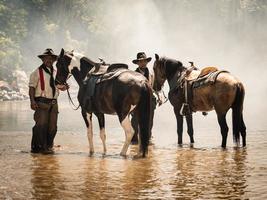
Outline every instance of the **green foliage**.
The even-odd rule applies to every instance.
[[[114,36],[124,27],[120,24],[113,24],[112,17],[118,15],[123,16],[124,9],[117,9],[117,13],[113,13],[111,9],[131,7],[131,4],[137,4],[143,1],[112,0],[108,1],[102,0],[93,1],[85,0],[0,0],[0,68],[16,69],[23,65],[25,70],[29,65],[29,56],[35,56],[31,53],[41,51],[40,42],[45,41],[50,41],[44,44],[51,47],[58,46],[64,47],[66,43],[71,47],[79,48],[79,50],[85,50],[91,45],[90,41],[97,38],[100,46],[106,44],[114,45],[118,41],[112,42],[110,35]],[[182,0],[178,1],[174,0],[169,0],[163,1],[159,0],[155,0],[151,3],[157,7],[159,12],[169,20],[189,31],[199,32],[211,26],[219,32],[224,30],[225,28],[238,37],[250,29],[256,29],[266,25],[259,24],[260,19],[266,18],[267,4],[267,0],[197,0]],[[177,29],[177,26],[169,27],[169,23],[166,23],[167,29]],[[195,22],[202,19],[202,23]],[[169,11],[176,11],[174,14]],[[195,25],[191,26],[190,22]]]

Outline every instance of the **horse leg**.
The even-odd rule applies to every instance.
[[[228,128],[226,120],[226,113],[224,114],[218,114],[217,112],[217,116],[221,131],[222,139],[222,145],[220,145],[224,148],[226,148],[227,137],[229,128]]]
[[[241,122],[240,126],[241,124],[240,130],[242,138],[242,144],[244,148],[246,145],[246,128],[243,118],[243,113],[241,113]]]
[[[178,108],[174,108],[174,110],[177,122],[177,128],[178,140],[178,144],[181,145],[182,143],[183,126],[183,116],[179,114],[180,110]]]
[[[99,124],[100,132],[100,136],[103,146],[103,154],[106,154],[107,149],[106,146],[106,140],[105,125],[105,121],[104,114],[102,113],[96,113],[95,115],[97,116]]]
[[[138,144],[139,139],[138,141],[138,139],[139,127],[137,114],[135,111],[132,115],[131,124],[133,128],[134,132],[134,134],[131,141],[132,144]]]
[[[130,119],[129,120],[129,115],[127,115],[124,119],[120,119],[121,125],[123,128],[125,132],[125,142],[121,151],[120,155],[122,156],[126,156],[127,151],[129,146],[134,133],[133,132]]]
[[[192,114],[186,116],[187,128],[188,134],[190,137],[190,143],[193,144],[194,142],[193,133],[194,135],[193,124]]]
[[[82,115],[86,124],[87,128],[87,134],[89,145],[89,150],[90,148],[89,152],[91,156],[94,152],[93,139],[93,135],[92,120],[92,113],[86,113],[86,111],[84,110],[82,110]]]

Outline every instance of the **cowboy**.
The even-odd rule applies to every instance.
[[[132,61],[134,64],[138,65],[138,66],[135,71],[145,76],[149,82],[152,88],[153,80],[153,75],[149,70],[147,66],[147,64],[151,61],[151,57],[147,57],[145,53],[144,52],[140,52],[138,53],[137,54],[137,58]],[[131,123],[134,130],[134,135],[131,142],[133,144],[137,144],[138,142],[138,121],[136,116],[134,115],[132,115]],[[152,106],[151,117],[150,130],[152,130],[153,124],[154,111],[156,107],[157,103],[156,97],[153,94],[152,101]],[[150,138],[151,136],[151,131],[150,133]]]
[[[58,56],[54,54],[53,49],[46,49],[43,54],[37,56],[44,62],[36,70],[31,73],[29,83],[29,87],[30,105],[31,109],[35,111],[34,114],[34,118],[35,124],[32,130],[31,153],[53,153],[53,143],[57,130],[58,107],[57,100],[59,93],[58,89],[55,85],[55,79],[56,71],[53,67],[53,63],[56,61]],[[67,89],[67,85],[66,87],[60,89],[63,90]]]

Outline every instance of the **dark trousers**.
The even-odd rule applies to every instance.
[[[36,152],[36,153],[40,152],[45,151],[53,147],[53,143],[57,130],[58,107],[57,102],[56,104],[52,104],[37,102],[38,106],[38,107],[34,114],[35,125],[32,130],[32,135],[31,148],[32,152]]]
[[[131,123],[132,126],[134,131],[134,134],[132,138],[132,144],[134,144],[138,143],[138,133],[139,129],[138,120],[137,116],[134,114],[132,114]],[[152,114],[151,118],[150,129],[152,131],[153,124],[154,114],[156,108],[157,102],[156,103],[156,99],[153,95],[152,100],[152,105],[151,116]],[[150,131],[150,139],[152,134]]]

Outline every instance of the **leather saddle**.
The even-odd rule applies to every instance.
[[[121,63],[116,63],[109,65],[99,63],[89,71],[89,72],[86,79],[84,81],[84,85],[86,85],[87,89],[86,91],[87,95],[92,96],[94,95],[95,85],[101,82],[109,80],[116,77],[122,73],[123,71],[127,71],[128,69],[128,65]]]
[[[123,63],[121,63],[107,64],[98,63],[98,64],[91,69],[88,74],[88,76],[92,75],[96,76],[100,75],[104,75],[104,74],[112,72],[119,69],[128,69],[128,65]]]
[[[219,70],[215,67],[206,67],[201,70],[193,70],[190,72],[190,69],[188,70],[190,73],[185,76],[185,81],[182,82],[184,89],[185,101],[180,111],[181,115],[187,115],[192,113],[192,109],[191,107],[193,99],[193,90],[207,85],[211,85],[215,83],[217,78],[219,74],[224,72],[226,73],[230,73],[227,71],[223,70]]]
[[[88,74],[86,79],[84,81],[84,92],[83,107],[87,109],[87,111],[93,111],[93,104],[92,97],[94,96],[95,92],[96,85],[100,83],[105,81],[110,80],[120,75],[123,71],[127,71],[128,69],[128,65],[120,63],[117,63],[109,65],[101,63],[98,63],[97,65],[90,70]]]
[[[211,73],[218,71],[218,68],[214,67],[206,67],[200,70],[192,70],[190,74],[186,76],[186,80],[191,81],[192,81],[205,76]]]

